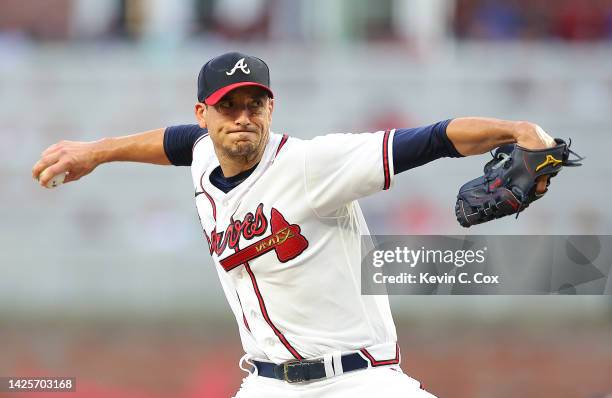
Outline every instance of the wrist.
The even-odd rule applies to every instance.
[[[93,149],[92,153],[94,162],[98,165],[110,162],[114,160],[113,155],[114,151],[113,150],[115,139],[113,138],[104,138],[97,141],[93,142]]]
[[[515,123],[513,130],[513,136],[517,144],[526,140],[532,139],[537,136],[536,130],[538,126],[536,124],[526,121],[519,121]]]

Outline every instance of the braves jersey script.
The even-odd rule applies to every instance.
[[[238,323],[244,351],[253,358],[280,363],[288,360],[318,357],[339,352],[360,351],[373,365],[399,363],[399,351],[396,344],[396,333],[387,297],[361,295],[361,236],[369,233],[356,199],[390,188],[394,178],[392,144],[395,130],[360,134],[334,134],[307,140],[271,133],[262,158],[256,169],[239,185],[226,194],[211,183],[210,175],[219,165],[210,137],[206,134],[194,144],[191,168],[196,194],[196,204],[202,227],[224,291]]]

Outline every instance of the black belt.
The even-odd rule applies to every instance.
[[[288,361],[281,364],[277,364],[252,360],[257,369],[260,376],[282,380],[293,383],[321,379],[326,377],[325,367],[323,358],[313,360],[298,360]],[[343,373],[361,369],[368,368],[368,362],[357,353],[343,355],[341,358]]]

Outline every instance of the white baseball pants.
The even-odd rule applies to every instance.
[[[350,372],[330,378],[304,383],[288,383],[283,381],[251,374],[244,378],[240,389],[234,398],[329,398],[370,398],[374,397],[395,398],[437,398],[419,387],[420,383],[406,375],[398,365],[369,368]]]

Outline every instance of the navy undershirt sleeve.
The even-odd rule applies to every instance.
[[[164,134],[164,149],[167,157],[172,164],[178,166],[190,166],[192,162],[192,154],[193,146],[198,138],[207,133],[207,129],[203,129],[197,125],[193,124],[188,125],[180,125],[167,127]]]
[[[444,157],[463,157],[456,149],[446,134],[446,128],[452,119],[450,119],[427,126],[407,129],[396,129],[393,141],[393,156],[394,174],[398,174],[402,172],[422,165],[439,158]]]

